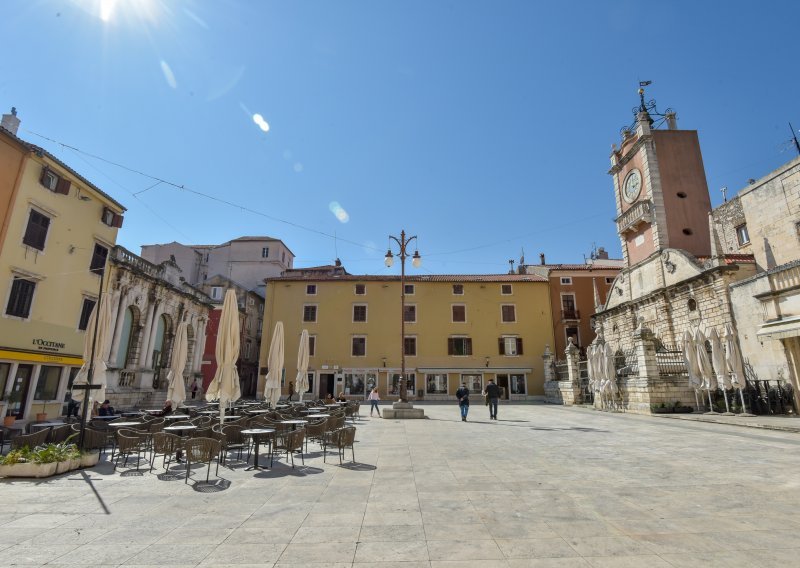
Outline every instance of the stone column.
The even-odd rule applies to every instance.
[[[640,318],[639,325],[633,334],[634,346],[637,364],[637,375],[635,379],[629,378],[627,384],[627,397],[629,410],[642,413],[650,413],[650,405],[654,395],[659,386],[659,374],[655,352],[655,334],[644,323]]]
[[[145,326],[142,335],[138,364],[138,368],[147,368],[147,354],[149,349],[151,330],[153,326],[155,313],[158,307],[158,302],[153,298],[149,303],[147,310],[147,314]]]
[[[547,344],[545,350],[542,356],[543,364],[544,378],[545,382],[551,381],[555,380],[554,372],[552,367],[553,363],[553,356],[549,346]]]
[[[565,353],[567,364],[569,381],[574,384],[578,384],[580,379],[578,366],[579,356],[579,350],[574,344],[570,336]]]

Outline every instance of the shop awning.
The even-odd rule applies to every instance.
[[[786,319],[778,320],[774,322],[767,323],[761,326],[756,335],[761,339],[766,339],[779,340],[781,339],[800,336],[800,317],[794,317]]]

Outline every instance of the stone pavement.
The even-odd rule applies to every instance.
[[[763,567],[796,565],[800,554],[800,436],[791,433],[543,405],[501,405],[498,421],[489,422],[486,406],[473,405],[469,422],[461,423],[456,404],[424,406],[428,420],[392,421],[366,418],[358,428],[357,465],[340,466],[333,454],[324,465],[318,453],[292,471],[283,461],[271,471],[256,473],[220,468],[219,492],[150,474],[115,473],[106,465],[44,481],[0,481],[0,565],[41,566],[272,566],[417,568],[522,567]],[[205,467],[194,473],[205,480]]]

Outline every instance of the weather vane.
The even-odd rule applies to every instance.
[[[638,94],[640,98],[640,104],[632,109],[634,119],[631,124],[620,129],[624,137],[626,132],[629,133],[634,131],[640,114],[643,113],[647,115],[647,119],[652,129],[656,129],[665,123],[669,116],[674,116],[674,111],[669,107],[662,113],[657,110],[656,101],[652,99],[646,102],[644,97],[645,93],[644,87],[651,85],[653,81],[647,80],[645,81],[639,81],[639,85]]]

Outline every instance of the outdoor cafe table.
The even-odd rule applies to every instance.
[[[180,414],[171,414],[164,416],[165,421],[166,420],[186,420],[190,419],[190,415]]]
[[[292,425],[292,430],[295,431],[298,425],[304,425],[308,423],[308,420],[294,419],[292,420],[283,420],[279,422],[282,424]]]
[[[142,411],[149,414],[157,414],[162,412],[164,410],[162,409],[146,409]]]
[[[310,414],[305,417],[311,419],[325,418],[328,418],[332,415],[328,414],[320,413],[322,414]]]
[[[50,428],[65,425],[67,423],[61,422],[45,422],[43,423],[31,424],[31,430],[37,429]]]
[[[246,410],[245,412],[252,415],[263,414],[265,414],[273,411],[266,409],[257,409],[255,410]]]
[[[252,437],[255,444],[253,465],[245,469],[245,471],[263,469],[267,469],[259,465],[259,449],[260,439],[262,436],[275,434],[276,430],[271,428],[255,428],[251,429],[242,430],[240,434]],[[270,447],[272,443],[270,436]],[[269,455],[272,455],[271,450]]]
[[[109,427],[120,428],[131,428],[141,426],[143,422],[136,422],[130,421],[128,422],[123,422],[109,423]]]
[[[131,412],[123,412],[120,414],[124,417],[137,417],[142,415],[142,411],[133,411]]]
[[[164,432],[174,433],[182,437],[189,432],[198,428],[197,426],[193,425],[176,425],[172,426],[168,426],[163,428]]]
[[[217,410],[204,410],[202,411],[198,411],[198,414],[203,415],[216,415],[220,412]]]
[[[313,408],[309,408],[301,411],[302,413],[309,414],[315,414],[313,413],[323,412],[329,410],[326,408],[315,407]]]

